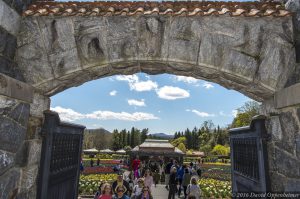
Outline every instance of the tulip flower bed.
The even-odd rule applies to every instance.
[[[97,174],[101,173],[105,174],[112,173],[114,172],[112,167],[85,167],[83,173],[84,174]]]
[[[202,173],[201,178],[210,178],[223,181],[231,181],[231,169],[230,165],[226,165],[212,164],[203,164],[201,165]]]
[[[120,160],[106,159],[100,159],[100,165],[98,166],[114,166],[118,164],[120,164]],[[90,166],[90,159],[83,159],[83,165],[86,167]],[[93,158],[94,164],[95,167],[97,164],[97,159]]]
[[[93,195],[97,191],[99,186],[100,186],[101,182],[106,182],[111,183],[116,179],[117,175],[118,174],[95,174],[91,175],[82,175],[80,176],[79,185],[79,194],[82,195]]]
[[[221,198],[223,199],[227,198],[231,198],[231,182],[229,181],[222,181],[206,178],[208,179],[200,179],[198,182],[202,192],[202,197],[205,198]]]

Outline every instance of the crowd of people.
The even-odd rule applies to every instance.
[[[175,160],[171,159],[166,165],[164,162],[150,162],[140,161],[138,155],[133,161],[131,166],[133,171],[123,173],[119,173],[116,180],[112,184],[106,183],[102,183],[99,187],[99,189],[95,195],[94,199],[153,199],[152,193],[152,187],[157,185],[161,179],[164,174],[165,187],[168,191],[168,199],[175,199],[176,193],[180,198],[182,191],[183,193],[184,199],[200,199],[201,193],[200,188],[197,182],[201,175],[200,162],[197,164],[191,163],[188,165],[183,164],[181,165]]]

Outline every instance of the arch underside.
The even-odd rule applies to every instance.
[[[91,80],[117,74],[133,74],[139,72],[154,74],[168,73],[178,75],[189,76],[214,82],[227,88],[236,90],[258,101],[270,98],[275,91],[283,88],[294,69],[295,57],[291,17],[274,18],[270,17],[233,17],[225,16],[221,17],[213,16],[204,17],[198,16],[193,17],[149,16],[142,16],[72,17],[26,17],[22,23],[21,32],[18,40],[17,63],[24,76],[25,80],[36,88],[40,93],[50,96],[71,87],[80,85]]]

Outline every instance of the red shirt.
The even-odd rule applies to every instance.
[[[112,196],[110,195],[99,195],[101,196],[97,199],[112,199]]]
[[[140,165],[140,160],[139,159],[135,159],[133,162],[133,165],[132,166],[134,170],[137,170],[139,165]]]

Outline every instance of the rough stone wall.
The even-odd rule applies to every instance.
[[[29,115],[30,111],[30,104],[25,102],[0,95],[0,133],[1,137],[0,142],[0,198],[3,199],[17,198],[24,199],[32,199],[36,198],[36,183],[40,158],[41,146],[42,143],[39,134],[40,128],[42,125],[42,118],[33,117]]]
[[[272,191],[277,192],[294,192],[300,190],[300,106],[293,106],[285,108],[279,109],[275,109],[274,99],[263,102],[261,113],[267,116],[267,121],[266,125],[268,133],[271,134],[271,139],[268,143],[268,147],[269,171],[271,182],[271,187]]]
[[[32,101],[32,87],[20,82],[25,80],[15,61],[15,56],[17,44],[17,36],[19,32],[19,28],[21,17],[17,12],[21,13],[30,2],[31,1],[13,0],[0,0],[0,199],[7,199],[15,198],[22,199],[31,199],[36,198],[36,182],[39,163],[40,158],[41,140],[38,135],[38,130],[42,123],[42,117],[37,118],[29,115],[33,112],[40,107],[35,105],[30,105]],[[41,115],[42,110],[39,110]]]
[[[286,4],[286,9],[287,9],[295,13],[293,16],[293,22],[294,40],[294,44],[296,53],[296,57],[295,70],[290,77],[286,85],[286,87],[300,82],[300,1],[298,0],[288,0]]]
[[[0,133],[1,137],[0,142],[0,198],[12,198],[17,195],[19,188],[19,184],[22,173],[21,167],[26,163],[25,144],[24,142],[26,135],[29,113],[30,109],[29,104],[8,97],[0,96]]]
[[[0,69],[0,73],[2,73],[9,76],[19,80],[24,81],[23,75],[22,75],[17,66],[17,64],[14,59],[17,46],[17,35],[19,30],[20,20],[21,19],[19,15],[13,10],[2,0],[0,0],[0,65],[1,65]]]
[[[77,86],[87,81],[115,74],[131,74],[142,71],[150,74],[165,73],[177,74],[206,79],[217,83],[228,88],[234,89],[260,101],[271,97],[275,91],[283,88],[294,69],[295,52],[293,42],[292,17],[277,18],[269,17],[231,17],[227,16],[221,17],[212,16],[202,17],[197,16],[193,17],[147,16],[110,16],[106,17],[96,16],[85,17],[81,16],[73,17],[26,17],[22,22],[18,43],[17,60],[20,69],[26,81],[31,84],[42,93],[49,96],[73,86]]]
[[[43,123],[43,111],[49,108],[49,98],[43,94],[52,95],[72,86],[79,85],[90,80],[118,73],[129,74],[141,71],[153,74],[166,72],[181,75],[185,75],[208,79],[224,86],[238,90],[256,99],[263,100],[273,95],[275,91],[283,88],[290,74],[294,70],[295,50],[293,46],[293,33],[291,18],[226,18],[209,17],[205,18],[163,17],[156,16],[144,17],[125,17],[81,18],[83,17],[63,18],[42,17],[38,18],[27,18],[20,22],[21,18],[11,7],[19,12],[31,1],[0,0],[0,72],[14,78],[34,85],[41,94],[35,92],[32,103],[12,96],[4,96],[1,92],[3,84],[0,80],[0,198],[8,198],[31,199],[36,198],[36,184],[41,148],[40,129]],[[300,190],[300,107],[293,107],[276,109],[273,100],[263,102],[262,113],[268,116],[267,127],[272,136],[269,146],[269,164],[273,190],[278,192]],[[17,58],[18,66],[14,60],[16,45],[19,49]],[[23,24],[19,33],[19,23]],[[16,44],[17,34],[19,39]]]

